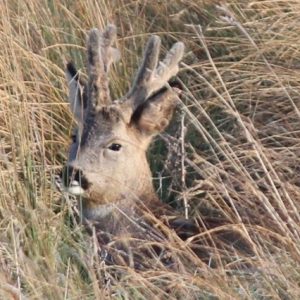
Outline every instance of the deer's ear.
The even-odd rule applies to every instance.
[[[82,124],[83,122],[84,113],[87,106],[87,90],[85,82],[80,78],[78,73],[73,63],[71,62],[67,64],[66,75],[68,83],[69,91],[69,98],[70,108],[75,117],[78,122]]]
[[[147,135],[153,135],[158,133],[164,130],[168,125],[172,117],[174,109],[178,102],[178,97],[180,90],[176,88],[169,89],[163,88],[155,94],[149,98],[146,102],[139,106],[134,113],[131,119],[131,123],[132,123],[142,132]]]

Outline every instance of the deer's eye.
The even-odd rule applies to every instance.
[[[116,143],[112,143],[109,147],[108,145],[108,149],[112,150],[113,151],[119,151],[120,150],[122,146],[120,144]]]

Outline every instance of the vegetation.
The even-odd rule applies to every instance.
[[[85,1],[53,0],[2,0],[0,4],[0,242],[0,299],[172,299],[300,299],[300,63],[299,59],[300,39],[300,2],[295,0],[275,1],[254,1],[232,0],[220,6],[212,1],[199,0],[153,1],[89,0]],[[190,251],[188,243],[170,239],[170,246],[178,257],[185,253],[180,272],[172,272],[162,267],[142,272],[131,269],[105,265],[98,256],[93,238],[72,219],[72,204],[65,202],[53,183],[54,175],[58,173],[65,160],[73,122],[66,100],[67,88],[64,72],[65,63],[71,59],[85,72],[85,41],[87,30],[93,27],[103,28],[109,22],[116,24],[118,29],[118,46],[122,54],[122,59],[112,72],[112,94],[117,97],[127,91],[146,40],[151,32],[160,35],[166,48],[178,39],[186,44],[186,53],[179,77],[184,93],[174,123],[154,144],[149,154],[159,194],[190,217],[222,219],[222,229],[237,232],[246,239],[254,252],[251,256],[240,253],[230,257],[230,262],[222,258],[231,253],[214,248],[211,242],[214,231],[203,228],[199,238],[218,262],[215,267],[203,262]]]

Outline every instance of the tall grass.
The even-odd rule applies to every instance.
[[[69,1],[3,0],[0,5],[0,199],[0,299],[101,299],[105,298],[133,299],[300,299],[300,99],[300,63],[299,59],[300,39],[300,3],[296,1],[228,1],[227,6],[218,6],[212,1],[107,1],[103,0]],[[201,234],[196,238],[208,247],[212,258],[219,261],[214,269],[189,252],[188,242],[181,242],[170,234],[170,248],[183,261],[180,272],[173,272],[162,267],[142,272],[115,266],[106,266],[99,261],[93,238],[85,233],[81,225],[72,223],[71,213],[52,183],[64,162],[73,122],[66,103],[67,93],[64,72],[65,62],[72,59],[85,71],[85,39],[87,30],[93,27],[101,27],[110,22],[116,23],[119,31],[118,46],[122,53],[122,59],[112,72],[112,93],[116,98],[127,90],[141,54],[143,45],[151,32],[160,35],[166,48],[176,40],[184,41],[187,49],[180,75],[184,91],[177,118],[167,134],[162,135],[152,148],[150,156],[159,193],[167,201],[174,201],[178,209],[190,216],[199,216],[203,222]],[[212,246],[214,231],[238,232],[251,246],[254,255],[248,256],[238,253],[228,261],[222,258],[229,254]],[[206,219],[222,223],[221,227],[205,230]],[[184,209],[183,199],[190,206]]]

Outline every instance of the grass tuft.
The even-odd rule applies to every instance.
[[[227,1],[227,6],[208,1],[174,1],[170,4],[163,1],[68,1],[2,0],[0,7],[0,186],[0,299],[101,299],[105,297],[119,299],[300,299],[300,168],[300,99],[299,95],[300,75],[299,51],[300,47],[300,2],[291,0],[281,1]],[[88,235],[80,224],[74,223],[69,205],[63,202],[52,181],[64,162],[73,122],[66,100],[67,90],[64,73],[65,63],[71,59],[85,72],[85,40],[87,31],[93,27],[102,27],[109,22],[116,24],[118,29],[118,45],[122,54],[121,62],[111,71],[112,95],[118,97],[128,90],[133,74],[139,62],[144,44],[150,34],[158,34],[163,40],[164,50],[175,41],[183,41],[187,49],[179,76],[184,92],[177,116],[167,132],[155,142],[149,154],[159,195],[190,217],[198,215],[203,229],[200,234],[184,242],[175,238],[173,233],[164,228],[170,237],[169,247],[179,262],[180,270],[169,270],[160,265],[153,269],[141,272],[128,267],[108,266],[99,261],[93,237]],[[251,256],[221,245],[215,238],[216,232],[243,238],[253,251]],[[210,253],[211,261],[204,263],[189,248],[197,240]],[[211,222],[219,223],[219,227],[209,228]]]

